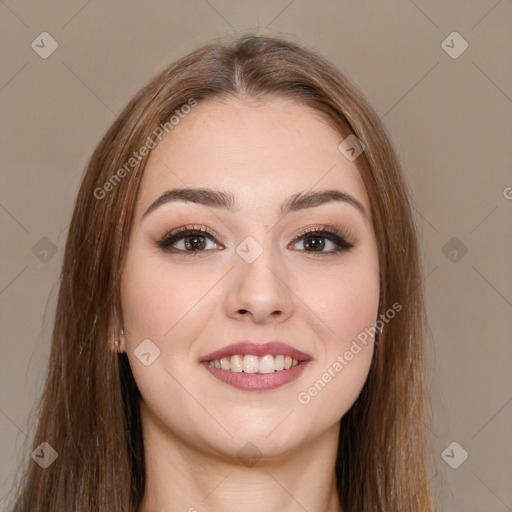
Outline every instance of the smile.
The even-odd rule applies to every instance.
[[[261,357],[250,355],[239,356],[235,355],[230,358],[223,358],[219,360],[205,361],[201,364],[213,377],[237,389],[245,391],[270,391],[293,381],[298,378],[308,365],[309,361],[302,361],[292,360],[290,356],[268,355]]]

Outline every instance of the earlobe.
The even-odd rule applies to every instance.
[[[121,353],[126,352],[125,335],[123,327],[122,328],[123,322],[122,312],[118,312],[112,304],[111,309],[111,313],[109,317],[108,337],[108,341],[110,349],[115,353]]]
[[[125,337],[124,329],[122,329],[118,335],[113,328],[111,332],[110,337],[112,350],[117,353],[122,353],[126,352],[126,348]]]
[[[126,345],[125,340],[124,331],[125,330],[121,329],[119,339],[114,342],[114,345],[117,353],[125,353],[126,351]]]

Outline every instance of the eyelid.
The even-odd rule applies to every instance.
[[[332,224],[317,224],[319,225],[310,226],[302,228],[295,233],[290,240],[290,242],[294,241],[298,238],[304,237],[306,235],[317,232],[325,231],[329,231],[343,239],[348,243],[354,246],[356,245],[356,240],[351,230],[347,228],[341,229],[336,226]]]
[[[220,236],[213,229],[203,226],[192,224],[189,224],[173,229],[164,229],[158,238],[158,244],[173,236],[190,231],[195,231],[203,233],[208,235],[215,239],[216,243]]]

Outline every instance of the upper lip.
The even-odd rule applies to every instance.
[[[226,346],[220,349],[201,357],[200,362],[216,360],[234,355],[245,355],[249,354],[259,356],[269,355],[268,354],[289,356],[299,361],[307,361],[311,359],[310,355],[299,350],[285,343],[277,341],[272,341],[265,343],[255,343],[247,341],[240,341]]]

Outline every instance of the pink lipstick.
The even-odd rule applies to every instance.
[[[229,345],[200,358],[200,364],[216,378],[238,389],[249,391],[263,391],[275,389],[298,378],[311,360],[311,356],[285,343],[274,341],[268,343],[260,344],[245,341]]]

